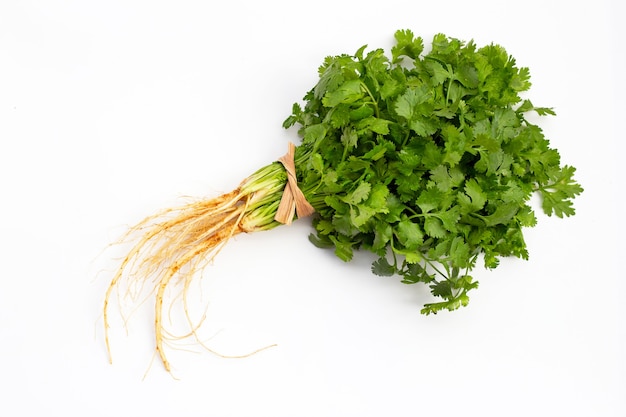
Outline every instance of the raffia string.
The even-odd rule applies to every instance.
[[[309,216],[316,211],[307,200],[302,192],[298,187],[297,182],[294,159],[295,153],[295,145],[289,141],[288,148],[288,152],[278,160],[285,167],[287,174],[287,182],[276,214],[274,219],[279,222],[285,224],[291,224],[294,218],[294,213],[299,218]]]

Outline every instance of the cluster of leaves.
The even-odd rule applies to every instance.
[[[319,247],[332,247],[339,258],[349,262],[356,249],[368,249],[378,256],[372,267],[373,273],[384,276],[400,275],[405,283],[425,283],[439,300],[424,306],[422,313],[435,313],[443,309],[454,310],[469,303],[468,291],[477,287],[477,282],[470,274],[481,255],[486,268],[496,268],[501,257],[512,256],[528,259],[522,228],[536,225],[536,217],[528,202],[533,193],[539,192],[545,213],[561,217],[575,214],[571,200],[583,190],[573,178],[575,168],[561,165],[558,151],[550,147],[540,128],[527,120],[528,111],[543,115],[555,114],[550,108],[539,108],[519,96],[531,86],[528,68],[518,68],[514,59],[499,45],[481,47],[439,34],[434,37],[431,50],[425,54],[423,41],[409,30],[402,30],[395,33],[396,43],[389,58],[381,48],[365,53],[365,45],[354,54],[327,57],[319,70],[319,82],[304,96],[305,106],[296,103],[284,126],[298,125],[302,141],[296,152],[296,164],[301,188],[317,212],[311,241]]]

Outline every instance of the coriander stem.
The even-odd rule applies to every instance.
[[[362,87],[370,97],[372,99],[372,103],[374,106],[375,113],[377,118],[381,117],[380,116],[379,109],[377,101],[367,86],[362,80],[361,83],[360,83]]]

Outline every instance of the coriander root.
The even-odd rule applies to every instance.
[[[207,263],[211,262],[228,241],[237,234],[270,229],[279,224],[273,218],[275,211],[271,207],[277,207],[286,183],[286,175],[280,164],[275,163],[258,171],[242,183],[236,190],[212,199],[197,201],[175,208],[168,209],[145,219],[130,229],[121,241],[127,241],[138,235],[137,240],[121,263],[106,291],[103,310],[106,348],[111,362],[112,358],[109,336],[109,304],[114,291],[124,279],[127,285],[135,285],[140,288],[149,283],[153,286],[152,291],[155,295],[154,325],[156,350],[166,370],[170,371],[171,367],[165,351],[165,346],[168,336],[164,330],[163,315],[166,289],[176,284],[181,286],[185,316],[191,331],[183,337],[195,337],[197,342],[209,350],[196,335],[199,324],[194,324],[189,313],[186,294],[193,278]]]

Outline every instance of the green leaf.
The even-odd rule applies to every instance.
[[[354,128],[350,127],[345,127],[347,128],[344,128],[340,139],[342,144],[348,149],[355,148],[358,142],[358,136],[355,131]]]
[[[386,99],[392,98],[404,91],[405,85],[396,79],[394,78],[390,78],[385,81],[380,90],[380,95],[383,100],[388,100]]]
[[[418,136],[425,137],[429,136],[435,133],[437,129],[437,126],[435,122],[429,118],[421,115],[417,115],[409,121],[409,125],[410,129],[414,131]]]
[[[364,92],[361,86],[361,81],[357,79],[358,80],[349,80],[342,84],[335,90],[327,92],[322,100],[323,105],[326,107],[334,107],[340,104],[346,104],[353,103],[364,96]]]
[[[367,160],[376,161],[384,157],[384,156],[388,149],[388,147],[385,143],[381,143],[374,146],[370,151],[363,155],[363,158]]]
[[[304,133],[304,140],[307,142],[315,143],[320,141],[325,138],[327,131],[327,127],[323,124],[315,124],[305,128]]]
[[[327,236],[322,237],[318,235],[313,234],[309,234],[309,241],[315,246],[322,249],[329,248],[334,246],[331,240],[326,237]]]
[[[475,65],[467,64],[463,64],[458,67],[456,73],[458,81],[462,83],[462,85],[468,88],[473,89],[477,88],[479,84],[478,71]]]
[[[345,196],[341,200],[348,204],[352,205],[356,205],[362,202],[368,197],[371,190],[371,184],[367,182],[363,181],[357,187],[357,188],[352,191]]]
[[[379,259],[373,262],[372,267],[372,271],[375,275],[382,276],[393,276],[396,272],[396,268],[388,262],[388,260],[384,257],[380,257]]]
[[[575,215],[575,210],[573,206],[573,198],[583,192],[583,188],[574,180],[573,176],[575,172],[575,168],[570,166],[565,166],[561,169],[550,172],[550,183],[539,188],[542,199],[542,209],[548,215],[555,215],[560,218]]]
[[[444,310],[452,311],[456,310],[461,307],[466,306],[469,302],[469,298],[464,292],[459,295],[449,300],[441,302],[425,304],[423,310],[422,308],[421,313],[425,315],[436,314]]]
[[[380,183],[376,183],[378,184],[373,185],[370,193],[367,200],[366,204],[370,207],[374,208],[377,212],[382,213],[388,213],[393,206],[389,199],[390,195],[388,187]]]
[[[443,192],[447,192],[458,186],[462,183],[465,177],[461,171],[455,170],[449,170],[447,166],[443,165],[439,165],[431,171],[431,175],[430,178],[438,189]]]
[[[532,109],[540,116],[551,115],[556,115],[556,113],[553,108],[541,107],[536,107]]]
[[[400,57],[405,56],[416,60],[423,50],[423,40],[419,37],[415,37],[411,30],[406,29],[396,31],[394,36],[396,40],[396,45],[392,47],[391,51],[392,53],[392,61],[397,63],[401,61]]]
[[[422,159],[420,153],[409,151],[406,149],[402,149],[397,155],[400,162],[397,166],[398,171],[405,175],[411,175],[415,169],[420,166]]]
[[[410,250],[417,250],[423,243],[424,234],[419,224],[410,221],[407,217],[398,223],[396,227],[396,235],[400,243],[406,248]]]
[[[448,231],[453,232],[457,232],[457,224],[460,217],[460,213],[461,209],[457,206],[453,206],[448,210],[435,214],[441,221],[444,228]]]
[[[515,217],[522,227],[534,227],[537,223],[537,219],[534,212],[530,206],[524,205],[518,212]]]
[[[385,135],[389,133],[389,122],[390,121],[374,117],[369,117],[359,121],[356,125],[359,131],[368,130],[378,134]]]
[[[458,198],[463,207],[465,212],[473,212],[481,210],[484,206],[487,200],[486,196],[475,178],[470,178],[472,179],[467,180],[464,188],[465,194],[459,194]]]
[[[425,169],[433,169],[442,164],[444,159],[443,154],[441,150],[434,142],[427,141],[424,146],[421,160],[422,164]]]
[[[452,297],[452,289],[449,281],[443,280],[445,281],[440,281],[435,283],[430,286],[432,294],[438,297],[447,298]]]
[[[416,264],[420,263],[420,262],[424,261],[424,255],[419,251],[406,250],[395,248],[392,250],[398,255],[405,257],[405,263],[409,265]]]
[[[432,237],[437,238],[441,238],[445,236],[447,232],[446,231],[441,220],[439,218],[430,216],[426,218],[424,224],[424,228],[427,234]]]
[[[370,207],[364,204],[359,205],[351,207],[350,212],[350,219],[352,223],[356,228],[360,228],[366,224],[371,218],[377,214],[376,209]]]
[[[410,263],[406,262],[405,266],[401,272],[403,278],[401,282],[407,284],[414,284],[420,282],[428,284],[434,280],[434,276],[426,271],[422,265],[418,262]]]
[[[511,87],[516,91],[525,91],[529,89],[531,85],[530,80],[530,72],[528,68],[524,67],[525,68],[520,68],[518,73],[513,76],[511,80]]]
[[[470,263],[470,249],[468,244],[459,235],[452,240],[450,247],[450,258],[453,266],[461,268],[467,267]]]
[[[398,115],[410,121],[414,119],[417,115],[422,115],[420,105],[427,102],[432,97],[432,93],[427,86],[420,86],[422,87],[408,88],[396,101],[395,106],[395,110]]]
[[[315,228],[319,235],[328,235],[334,232],[334,227],[331,221],[324,219],[317,219],[314,225]]]
[[[445,153],[443,162],[451,166],[458,165],[466,151],[466,145],[465,134],[457,127],[451,124],[447,124],[441,129],[441,133],[445,141],[444,148],[445,146]]]
[[[311,156],[311,168],[315,171],[321,174],[323,174],[324,168],[324,162],[322,156],[318,153],[316,153]]]
[[[432,188],[422,192],[419,196],[416,202],[420,209],[422,213],[427,213],[438,208],[442,200],[443,196],[442,192],[436,188]]]
[[[331,240],[335,247],[335,253],[337,257],[346,262],[350,261],[353,257],[354,252],[352,247],[354,243],[346,240],[347,239],[331,235],[329,235],[330,240]]]
[[[424,60],[423,65],[430,75],[432,80],[431,83],[433,86],[439,85],[450,78],[452,78],[453,74],[439,62],[434,60]]]
[[[519,206],[516,204],[506,203],[502,203],[496,207],[495,211],[491,214],[486,216],[482,216],[477,214],[474,215],[481,218],[484,221],[486,225],[490,227],[495,226],[501,224],[507,224],[515,215],[519,211]]]
[[[349,111],[349,118],[352,122],[368,118],[374,115],[374,110],[371,104],[367,103],[364,103],[356,108]]]
[[[393,234],[393,230],[390,224],[382,222],[380,222],[375,225],[374,231],[375,235],[374,240],[372,246],[372,250],[376,252],[384,249],[391,239]]]

